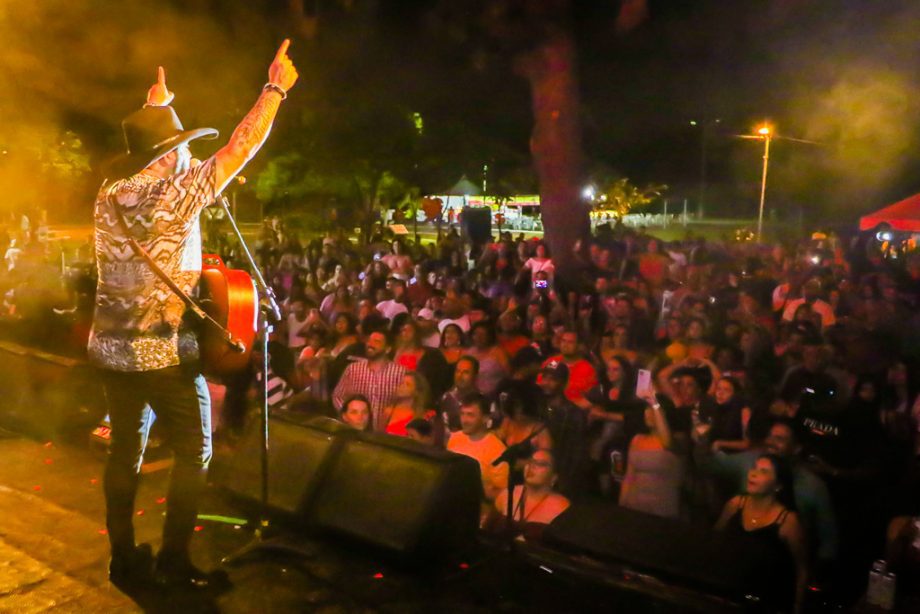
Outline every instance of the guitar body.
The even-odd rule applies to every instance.
[[[247,272],[235,269],[228,269],[217,255],[205,254],[199,286],[200,304],[207,313],[230,332],[232,338],[245,348],[242,352],[229,343],[225,333],[208,322],[203,322],[199,335],[199,346],[204,374],[214,377],[229,376],[244,370],[249,363],[257,331],[258,297],[253,280]]]

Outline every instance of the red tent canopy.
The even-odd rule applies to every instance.
[[[894,231],[911,232],[920,232],[920,194],[917,194],[862,217],[859,224],[860,230],[872,230],[880,224],[888,224]]]

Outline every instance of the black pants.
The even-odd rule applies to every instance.
[[[133,521],[135,500],[142,461],[153,419],[159,420],[166,444],[173,450],[174,462],[168,492],[161,556],[186,557],[196,521],[199,501],[211,455],[210,398],[204,377],[195,370],[179,366],[144,372],[101,371],[112,428],[109,455],[104,478],[104,487],[107,509],[106,522],[113,553],[130,551],[135,545]]]

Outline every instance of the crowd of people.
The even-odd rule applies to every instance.
[[[575,263],[561,280],[544,242],[504,233],[481,249],[466,244],[455,230],[428,245],[378,235],[364,248],[333,234],[303,246],[276,225],[264,233],[255,250],[285,307],[285,318],[272,344],[273,402],[293,410],[340,412],[353,426],[418,439],[477,459],[483,472],[484,526],[493,526],[507,505],[508,466],[491,464],[509,447],[527,441],[538,454],[510,468],[522,477],[512,505],[519,528],[550,520],[571,502],[593,497],[617,500],[621,506],[683,522],[711,524],[772,547],[780,561],[764,592],[781,605],[799,603],[809,582],[853,599],[873,559],[883,557],[889,519],[920,515],[915,472],[919,447],[917,394],[920,257],[894,264],[856,239],[848,243],[823,236],[796,244],[767,246],[746,242],[708,243],[700,238],[666,243],[640,232],[607,225],[575,251]]]
[[[25,227],[21,228],[8,226],[0,229],[0,236],[7,237],[3,264],[0,268],[0,337],[50,352],[75,357],[86,356],[86,341],[92,319],[96,277],[92,256],[92,244],[88,241],[62,255],[61,243],[44,240]]]
[[[910,570],[913,518],[920,516],[917,470],[920,451],[920,312],[920,255],[890,261],[858,237],[846,242],[823,235],[796,243],[710,242],[694,237],[666,243],[641,231],[606,225],[574,249],[563,272],[543,242],[504,232],[485,246],[470,245],[454,227],[428,244],[378,232],[366,246],[335,232],[304,244],[277,219],[266,225],[253,250],[282,305],[283,315],[270,340],[269,396],[272,410],[333,415],[355,428],[410,438],[475,458],[482,470],[484,527],[505,526],[509,480],[516,477],[511,504],[515,529],[531,536],[573,502],[602,497],[628,508],[682,522],[714,526],[774,552],[776,562],[761,592],[781,608],[800,606],[807,586],[820,586],[844,602],[858,598],[873,559],[887,558],[893,570]],[[239,432],[258,374],[256,369],[226,386],[218,436]],[[237,249],[216,231],[209,245],[231,266],[243,266]],[[509,447],[527,444],[533,452],[507,464],[492,465]]]

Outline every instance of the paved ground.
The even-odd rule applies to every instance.
[[[107,542],[103,530],[98,463],[79,463],[63,462],[64,456],[55,447],[21,439],[2,439],[0,443],[0,543],[0,612],[129,612],[140,611],[136,604],[108,583],[105,571],[107,560]]]
[[[276,557],[255,558],[228,569],[234,587],[221,595],[199,595],[147,590],[126,595],[107,581],[108,544],[104,529],[104,503],[101,489],[102,459],[85,446],[72,444],[59,445],[13,436],[1,436],[0,445],[0,613],[96,613],[147,612],[177,614],[200,612],[248,613],[299,612],[361,612],[370,611],[427,612],[440,601],[437,611],[492,611],[496,605],[491,596],[482,597],[490,607],[482,607],[461,588],[461,599],[450,595],[456,591],[428,585],[419,575],[398,572],[358,550],[350,551],[338,544],[304,541],[300,543],[312,556],[298,562]],[[205,569],[216,566],[221,558],[249,542],[251,536],[247,527],[202,519],[193,545],[193,559]],[[158,547],[168,470],[145,474],[138,497],[136,524],[138,541],[147,541]],[[204,515],[240,516],[238,511],[212,489],[201,507]]]
[[[321,586],[308,587],[297,570],[257,561],[230,571],[237,587],[222,595],[165,595],[152,590],[127,596],[107,581],[108,550],[101,483],[102,461],[89,450],[69,445],[60,446],[19,438],[0,438],[0,571],[0,612],[173,612],[280,612],[303,611],[303,606],[312,601],[311,612],[329,605],[335,611],[341,598]],[[161,528],[167,470],[145,474],[139,494],[135,522],[138,540],[158,545]],[[219,558],[246,543],[250,536],[245,528],[202,520],[193,555],[198,563],[207,567],[216,565]],[[218,497],[209,497],[202,509],[202,514],[233,514]],[[290,575],[293,583],[273,581]]]

